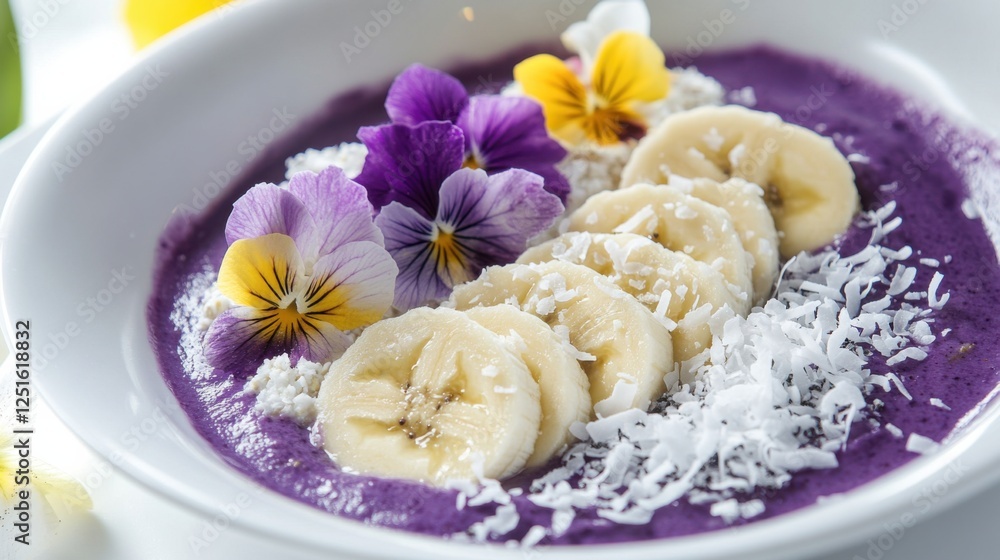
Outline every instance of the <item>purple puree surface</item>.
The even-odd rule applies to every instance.
[[[846,70],[762,46],[706,55],[695,61],[701,71],[719,80],[729,90],[750,86],[756,91],[757,109],[776,112],[790,122],[813,128],[820,123],[844,153],[864,153],[871,161],[853,164],[866,210],[895,199],[903,224],[886,242],[893,249],[907,244],[914,248],[913,266],[920,257],[939,259],[951,301],[934,316],[936,334],[949,327],[953,331],[930,346],[928,359],[889,368],[875,358],[869,364],[875,373],[898,372],[914,400],[877,389],[868,399],[881,398],[885,406],[873,414],[883,422],[939,440],[951,433],[959,419],[987,397],[997,384],[1000,347],[995,342],[1000,326],[989,307],[1000,295],[1000,278],[995,253],[980,221],[967,219],[960,208],[968,193],[961,167],[974,164],[993,148],[992,142],[979,133],[961,129],[911,103],[902,96]],[[409,482],[379,479],[342,473],[302,430],[289,421],[260,417],[242,388],[250,372],[216,371],[208,376],[186,372],[179,354],[180,333],[171,318],[177,299],[189,289],[191,278],[209,266],[217,270],[226,248],[223,231],[232,202],[254,183],[283,181],[284,158],[304,150],[354,140],[357,127],[386,121],[382,106],[385,88],[340,97],[309,123],[261,156],[217,207],[180,228],[171,228],[162,239],[155,287],[149,308],[150,331],[165,379],[197,429],[235,469],[275,491],[338,515],[376,525],[435,535],[461,532],[493,511],[489,507],[455,510],[455,494]],[[815,503],[818,497],[844,492],[872,480],[917,457],[886,430],[858,422],[836,470],[799,472],[787,487],[741,498],[764,497],[768,510],[757,519],[769,518]],[[630,541],[692,534],[727,527],[704,508],[681,502],[659,510],[647,526],[615,526],[591,512],[581,512],[566,535],[545,542],[561,544]],[[475,91],[510,79],[512,65],[523,58],[524,51],[457,73]],[[550,525],[552,511],[535,506],[522,497],[514,499],[522,519],[517,529],[503,539],[521,538],[533,524]],[[844,251],[864,245],[868,233],[853,228],[841,241]],[[916,282],[925,286],[934,270],[922,266]],[[951,406],[951,411],[929,405],[935,396]],[[976,346],[959,358],[958,348],[967,342]],[[960,164],[947,155],[972,153]],[[533,477],[524,475],[511,484],[527,484]],[[895,190],[879,189],[896,182]]]

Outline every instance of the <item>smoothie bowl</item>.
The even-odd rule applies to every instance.
[[[604,13],[576,3],[364,6],[260,1],[211,17],[150,55],[106,91],[65,119],[33,158],[4,211],[4,302],[8,320],[30,319],[38,326],[38,384],[67,423],[102,454],[157,491],[211,514],[253,496],[236,523],[301,544],[362,557],[520,557],[506,542],[549,557],[796,557],[863,538],[915,508],[923,490],[947,476],[949,491],[935,503],[958,500],[994,480],[998,356],[990,303],[1000,288],[995,250],[997,167],[991,138],[967,124],[994,130],[1000,119],[967,83],[976,65],[935,68],[934,60],[968,60],[939,35],[962,16],[927,5],[883,13],[868,5],[773,7],[733,1],[674,8],[623,1]],[[324,305],[351,311],[327,321]],[[384,552],[367,549],[372,537],[387,543]]]

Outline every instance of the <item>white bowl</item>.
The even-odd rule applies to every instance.
[[[579,0],[518,1],[350,2],[259,0],[210,16],[152,50],[100,94],[64,117],[34,154],[15,187],[2,216],[2,274],[4,326],[30,319],[36,364],[35,383],[70,428],[108,460],[150,488],[213,517],[228,504],[243,504],[233,523],[289,542],[363,558],[521,558],[523,553],[498,547],[471,548],[436,539],[369,527],[332,516],[261,489],[227,466],[193,429],[161,379],[147,335],[145,312],[157,241],[174,207],[194,204],[229,162],[244,163],[239,145],[268,127],[274,111],[284,109],[300,118],[322,107],[333,95],[362,85],[383,84],[413,60],[445,68],[459,60],[479,60],[531,41],[552,41],[568,21],[584,18],[593,3]],[[1000,109],[992,94],[1000,88],[1000,75],[979,49],[974,51],[966,37],[993,37],[992,23],[1000,20],[1000,4],[991,2],[935,3],[902,0],[893,6],[863,0],[783,2],[739,0],[718,0],[684,3],[653,3],[654,36],[668,48],[683,49],[695,40],[717,48],[761,41],[841,61],[992,130],[1000,130]],[[946,475],[951,464],[961,460],[965,473],[942,501],[959,501],[1000,478],[1000,410],[992,406],[975,425],[933,457],[917,460],[836,500],[742,528],[697,536],[624,545],[542,550],[544,558],[699,558],[798,558],[866,539],[907,512],[921,492]],[[348,63],[342,49],[367,29],[371,38]],[[466,3],[474,8],[475,20],[469,23],[459,15]],[[986,217],[992,228],[1000,226],[996,210]],[[995,190],[977,195],[991,207]],[[390,3],[402,10],[386,20]]]

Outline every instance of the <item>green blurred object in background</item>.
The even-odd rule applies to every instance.
[[[0,138],[19,126],[21,119],[22,81],[18,39],[9,5],[7,0],[0,0]]]

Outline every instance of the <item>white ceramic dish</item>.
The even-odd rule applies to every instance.
[[[252,494],[233,522],[260,533],[359,558],[522,558],[522,552],[496,547],[474,549],[433,539],[367,527],[331,516],[258,488],[230,469],[194,431],[162,382],[146,335],[145,306],[150,290],[154,248],[173,207],[196,202],[199,193],[232,162],[243,163],[242,142],[270,127],[276,109],[303,118],[337,93],[364,84],[383,83],[413,60],[445,67],[458,59],[477,60],[531,41],[551,40],[563,24],[584,17],[593,2],[557,1],[396,3],[402,10],[380,24],[376,13],[391,3],[252,0],[200,22],[152,51],[99,95],[63,118],[34,154],[14,189],[2,216],[2,277],[4,324],[30,319],[35,347],[38,386],[63,420],[99,453],[150,488],[211,516]],[[990,130],[1000,130],[1000,109],[992,100],[1000,75],[961,38],[990,35],[990,22],[1000,19],[1000,5],[984,1],[950,5],[904,1],[897,6],[907,21],[892,20],[895,7],[858,0],[849,2],[716,0],[652,5],[655,38],[671,49],[710,37],[712,49],[764,40],[801,52],[839,60],[937,104]],[[867,538],[907,511],[922,491],[943,477],[955,461],[961,460],[966,473],[943,498],[946,503],[961,500],[1000,477],[1000,407],[991,407],[972,428],[933,458],[923,458],[837,500],[725,533],[612,547],[617,558],[795,558]],[[539,551],[544,558],[607,558],[609,546]],[[994,188],[977,193],[991,226],[1000,227]],[[348,62],[341,50],[368,27],[370,41]],[[459,15],[464,5],[472,5],[476,18],[470,23]],[[880,19],[900,28],[886,38]],[[710,31],[723,16],[728,20],[717,37]]]

